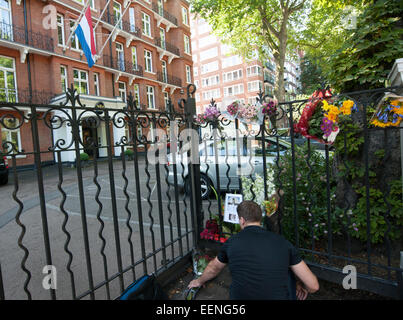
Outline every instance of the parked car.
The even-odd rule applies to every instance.
[[[3,185],[7,184],[8,182],[8,170],[9,172],[8,166],[8,162],[6,157],[2,157],[1,159],[0,157],[0,184]]]
[[[261,137],[249,140],[244,139],[240,145],[240,152],[239,157],[237,151],[237,144],[235,140],[220,141],[217,145],[217,161],[218,165],[220,190],[239,190],[239,179],[240,175],[253,177],[257,174],[263,176],[263,148]],[[216,169],[216,159],[213,140],[200,143],[199,148],[202,198],[207,199],[210,195],[212,191],[211,187],[217,188],[218,185]],[[266,137],[266,163],[274,163],[279,153],[281,155],[291,148],[291,144],[285,140],[279,139],[277,144],[276,138]],[[189,191],[189,180],[186,153],[182,158],[180,154],[176,154],[177,164],[177,184],[179,187]],[[174,171],[172,163],[173,158],[171,153],[168,157],[168,175],[167,180],[170,185],[174,185]],[[183,157],[183,169],[180,161]],[[241,164],[241,168],[238,168],[238,164]]]

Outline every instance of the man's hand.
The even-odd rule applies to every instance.
[[[204,284],[198,279],[194,279],[196,280],[193,280],[189,283],[188,288],[190,289],[194,287],[200,287]]]
[[[304,300],[306,299],[308,295],[308,291],[305,289],[301,283],[297,282],[296,287],[296,296],[298,300]]]

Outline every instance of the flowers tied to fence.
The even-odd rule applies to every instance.
[[[385,128],[388,127],[398,127],[403,119],[403,97],[399,97],[393,95],[393,97],[386,97],[379,105],[371,121],[371,124],[377,127]]]
[[[339,100],[333,99],[330,90],[317,90],[311,97],[303,110],[302,114],[298,123],[294,125],[295,132],[300,134],[307,138],[313,139],[324,144],[333,144],[340,130],[339,123],[342,117],[350,117],[353,111],[359,111],[354,101],[350,100]]]
[[[231,120],[238,119],[242,123],[247,124],[257,124],[262,125],[266,116],[269,117],[273,125],[275,125],[275,118],[277,113],[277,109],[278,101],[275,99],[269,99],[265,101],[264,100],[263,104],[258,101],[254,104],[245,104],[238,100],[234,101],[226,107],[225,111],[221,113],[217,108],[215,104],[211,105],[207,107],[204,113],[197,115],[195,120],[197,124],[201,125],[205,125],[207,123],[214,123],[222,115],[227,118]]]

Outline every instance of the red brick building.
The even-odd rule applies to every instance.
[[[89,68],[76,36],[69,36],[87,0],[54,0],[50,1],[34,0],[2,0],[0,6],[0,102],[29,102],[40,104],[58,103],[63,100],[63,92],[72,84],[80,92],[82,102],[93,107],[97,101],[103,101],[106,107],[123,108],[129,91],[133,94],[140,107],[145,110],[164,110],[169,97],[173,102],[178,100],[187,84],[192,82],[192,58],[190,44],[190,22],[188,2],[183,0],[91,0],[91,9],[98,59],[93,67]],[[29,152],[32,148],[31,123],[27,123],[16,125],[17,129],[13,130],[1,124],[2,140],[10,139],[20,151]],[[42,147],[46,150],[51,146],[54,133],[40,120],[38,127]],[[33,161],[30,155],[18,157],[17,165],[31,165]],[[0,118],[5,118],[10,109],[0,108]],[[47,154],[42,157],[42,161],[53,161],[53,154]],[[113,139],[117,140],[122,133],[113,131]],[[29,113],[28,107],[24,112]],[[20,114],[17,118],[22,119]]]

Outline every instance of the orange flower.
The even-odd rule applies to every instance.
[[[354,102],[351,100],[346,100],[345,102],[344,100],[342,107],[341,106],[340,110],[344,115],[351,115],[351,110],[354,105]]]

